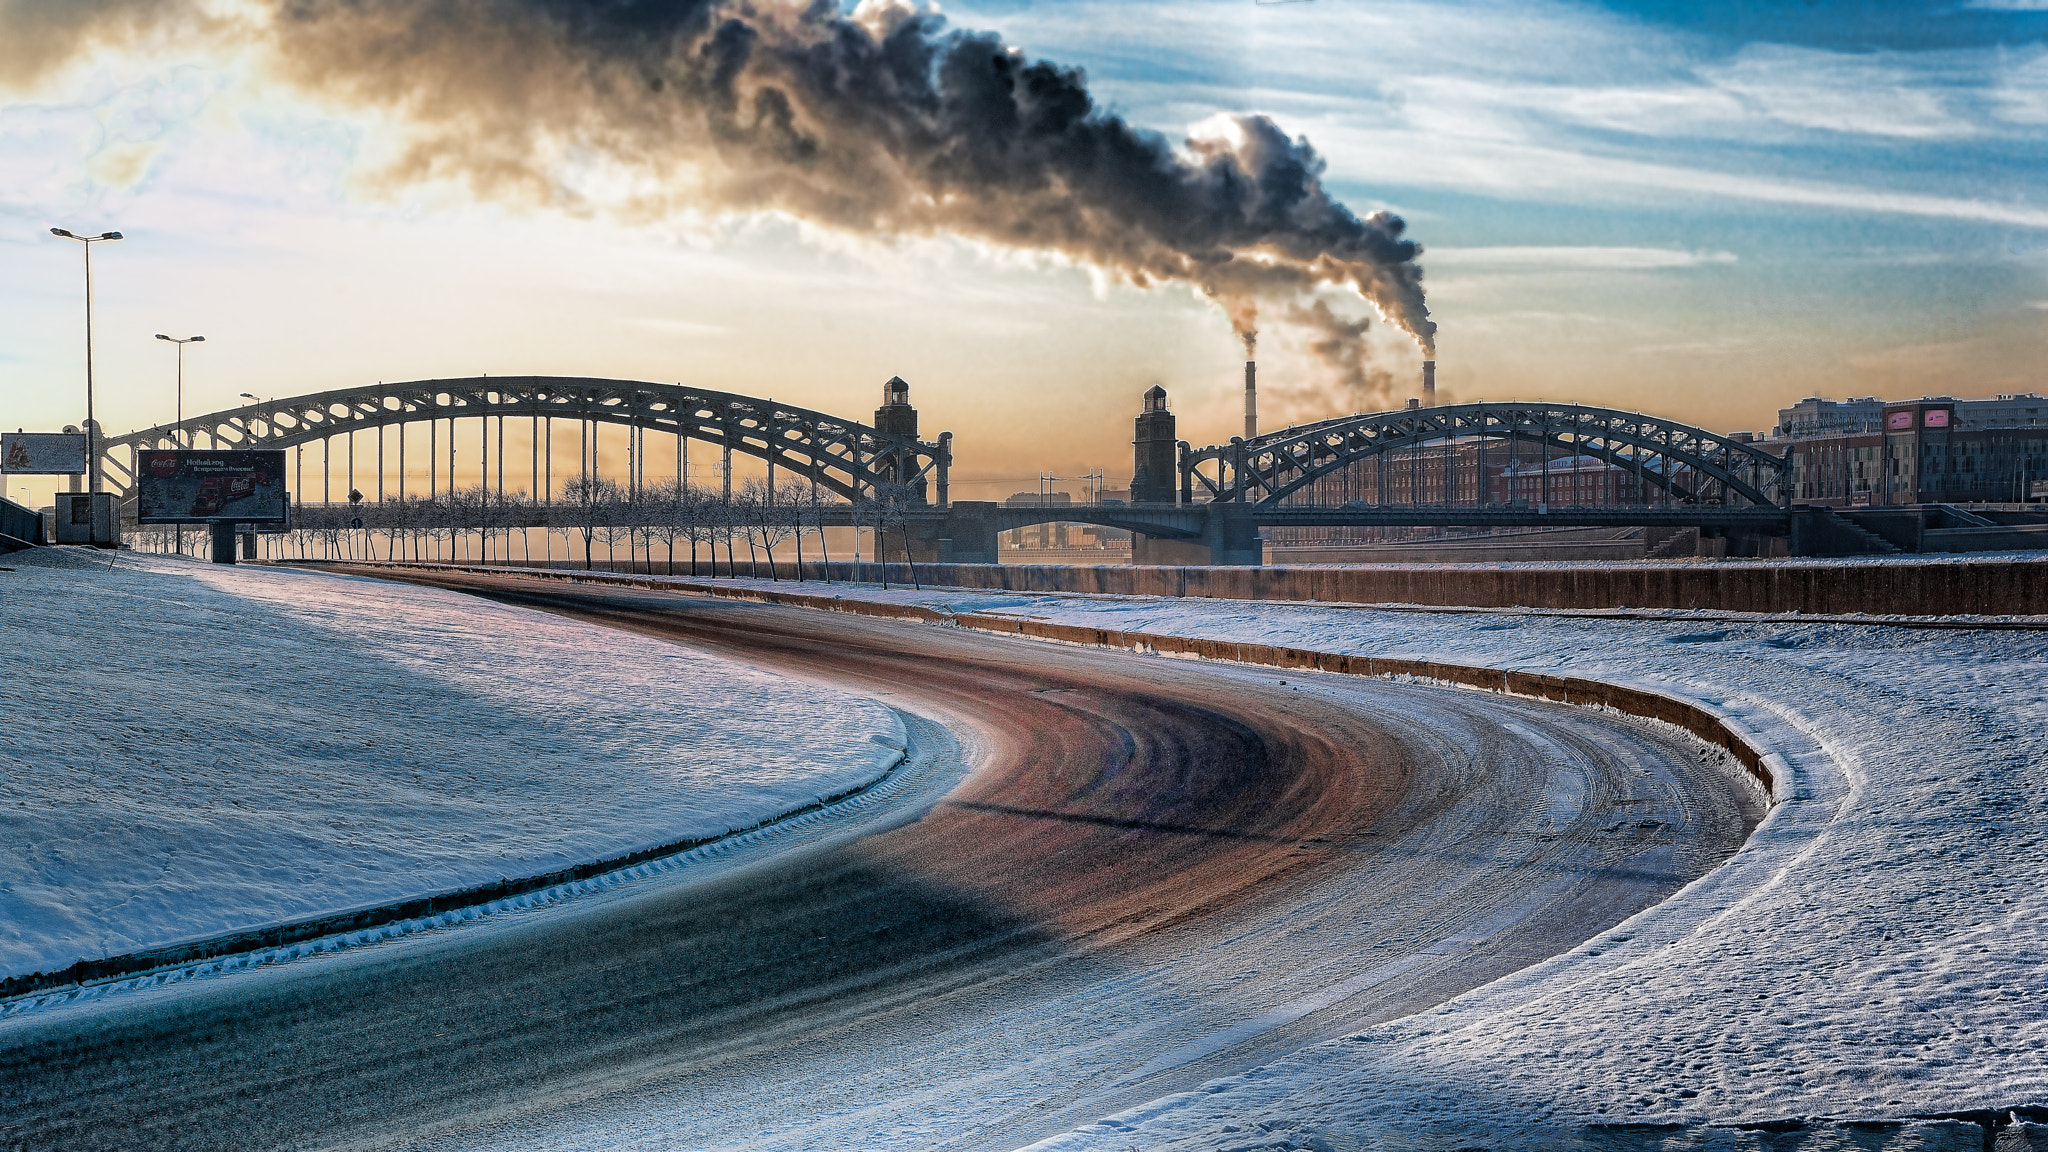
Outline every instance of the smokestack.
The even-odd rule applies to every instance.
[[[1257,408],[1256,361],[1247,359],[1245,366],[1245,439],[1251,439],[1257,435]]]
[[[1435,390],[1435,361],[1431,359],[1423,361],[1422,405],[1426,407],[1432,407],[1436,405]]]

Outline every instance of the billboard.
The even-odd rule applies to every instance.
[[[287,535],[295,530],[292,493],[286,492],[284,496],[284,516],[282,520],[256,523],[239,522],[234,526],[237,533],[265,535]]]
[[[1909,410],[1889,412],[1886,416],[1885,425],[1888,430],[1894,431],[1913,428],[1914,424],[1914,413]]]
[[[1924,412],[1923,426],[1929,428],[1943,428],[1950,426],[1951,412],[1946,409],[1931,409]]]
[[[82,433],[17,433],[0,435],[0,473],[77,475],[87,472],[87,436]]]
[[[287,516],[285,453],[280,450],[227,451],[148,450],[137,453],[137,522],[142,523],[187,523],[220,521],[249,524],[283,522]]]

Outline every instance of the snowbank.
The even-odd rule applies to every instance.
[[[0,580],[0,902],[0,977],[55,970],[77,961],[558,868],[656,843],[723,833],[873,779],[899,758],[905,730],[886,706],[650,639],[446,592],[290,570],[230,568],[124,554],[116,561],[53,550],[8,556]]]
[[[1007,613],[1070,624],[1559,673],[1628,683],[1687,697],[1727,714],[1789,760],[1795,785],[1736,859],[1669,900],[1568,953],[1425,1012],[1037,1145],[1046,1150],[1531,1146],[1554,1134],[1608,1124],[1699,1125],[1819,1118],[1878,1120],[2048,1104],[2048,632],[1914,630],[1839,623],[1656,621],[1412,612],[1242,602],[893,590],[832,585],[831,592],[960,611]]]

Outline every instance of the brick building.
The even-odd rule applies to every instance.
[[[1884,405],[1878,430],[1792,439],[1781,444],[1790,464],[1795,501],[1832,506],[1938,503],[2010,503],[2033,499],[2048,476],[2048,425],[2040,422],[2048,400],[2024,394],[1991,402],[1963,402],[1941,398]],[[1982,405],[1968,426],[1959,413],[1968,404]],[[2016,421],[1999,427],[1997,420]]]

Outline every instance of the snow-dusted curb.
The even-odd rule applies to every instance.
[[[130,954],[85,961],[59,972],[23,975],[0,980],[0,1020],[43,1008],[92,1000],[117,993],[375,944],[433,929],[451,927],[500,913],[528,910],[611,889],[728,855],[774,835],[835,818],[892,798],[900,769],[911,760],[907,741],[874,777],[854,786],[722,834],[678,840],[535,875],[470,886],[394,902],[170,944]]]
[[[100,555],[92,565],[32,563],[71,558],[52,548],[1,573],[0,632],[11,663],[0,693],[10,719],[0,747],[0,999],[130,978],[136,974],[364,931],[573,882],[730,835],[871,785],[904,755],[906,717],[882,703],[644,637],[434,589],[269,568],[222,568],[166,558]]]

